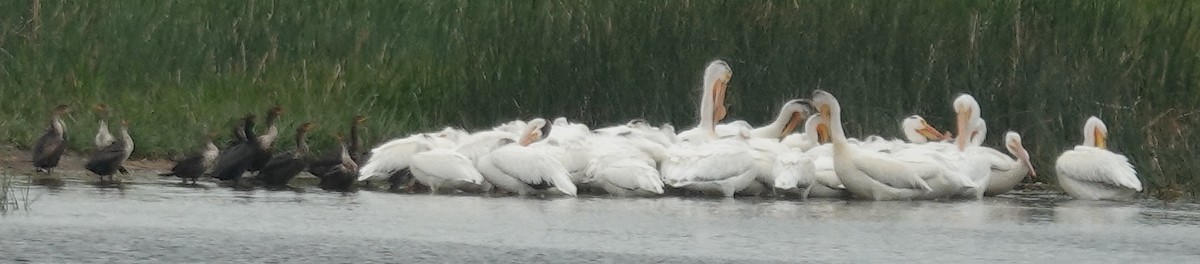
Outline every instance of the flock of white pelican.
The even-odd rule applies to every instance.
[[[827,91],[815,90],[811,99],[788,100],[772,123],[757,128],[742,120],[719,124],[728,114],[723,100],[733,71],[726,63],[718,59],[706,66],[697,127],[676,133],[671,125],[654,126],[643,120],[634,120],[625,124],[595,129],[559,117],[551,122],[540,118],[512,121],[487,130],[472,133],[452,128],[391,140],[371,150],[370,159],[360,167],[358,181],[384,180],[411,172],[412,179],[430,188],[432,193],[502,191],[519,195],[577,195],[582,189],[622,196],[658,196],[675,189],[727,197],[738,195],[797,195],[801,197],[853,198],[870,200],[973,199],[1009,192],[1027,176],[1037,177],[1018,132],[1007,132],[1004,141],[1007,154],[982,145],[987,131],[980,106],[970,94],[955,98],[956,136],[938,131],[918,115],[900,121],[905,140],[887,140],[877,135],[861,139],[848,138],[842,124],[842,109],[837,98]],[[1084,143],[1062,154],[1055,163],[1059,185],[1070,195],[1080,199],[1129,200],[1143,188],[1127,158],[1106,149],[1107,128],[1097,117],[1090,117],[1084,128]]]

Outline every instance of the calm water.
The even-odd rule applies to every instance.
[[[1054,194],[1027,193],[978,201],[930,202],[852,202],[836,200],[792,201],[788,200],[664,198],[636,199],[598,197],[539,200],[533,199],[413,195],[372,192],[345,194],[306,189],[301,192],[235,191],[205,183],[208,188],[181,187],[165,179],[126,184],[125,188],[101,188],[81,182],[68,182],[63,188],[50,190],[38,186],[33,192],[38,198],[31,211],[12,213],[0,218],[0,262],[62,263],[67,262],[317,262],[321,263],[400,262],[570,262],[640,263],[809,262],[855,263],[876,262],[961,262],[1120,263],[1139,262],[1182,263],[1200,260],[1200,205],[1176,204],[1166,207],[1157,202],[1123,203],[1071,201]]]

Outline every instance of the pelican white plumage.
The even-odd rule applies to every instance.
[[[396,139],[387,142],[371,150],[370,158],[359,170],[359,176],[356,181],[380,180],[384,180],[409,168],[412,156],[423,150],[422,144],[430,144],[424,140],[427,135],[419,134],[415,134],[404,138]]]
[[[411,171],[415,179],[419,182],[430,187],[430,194],[436,194],[444,187],[452,189],[478,188],[484,185],[484,179],[473,163],[468,157],[449,148],[436,148],[433,143],[418,144],[417,154],[411,156]]]
[[[802,198],[807,198],[810,191],[816,184],[816,169],[811,156],[798,150],[789,149],[776,156],[773,163],[772,174],[774,174],[774,188],[786,191],[794,189],[797,190]]]
[[[917,162],[907,162],[882,153],[863,150],[849,143],[841,122],[841,110],[837,99],[830,93],[820,90],[815,90],[813,97],[813,103],[830,125],[834,158],[834,165],[836,174],[848,190],[860,199],[877,200],[899,200],[916,198],[932,190],[925,180],[929,175],[934,166]]]
[[[610,194],[620,196],[643,196],[658,195],[664,192],[662,180],[659,171],[655,168],[657,163],[651,154],[635,146],[632,140],[640,140],[631,133],[616,136],[600,135],[591,138],[590,158],[586,173],[588,183],[599,187]],[[655,144],[643,139],[639,139],[646,143]]]
[[[779,141],[789,148],[797,149],[801,151],[807,151],[822,144],[829,141],[827,133],[828,129],[826,124],[819,119],[819,115],[812,115],[805,120],[803,133],[797,133],[788,135]]]
[[[577,189],[571,180],[569,171],[553,157],[540,150],[527,146],[534,142],[542,139],[547,135],[542,130],[550,127],[544,119],[538,118],[527,123],[519,141],[514,141],[510,139],[502,139],[496,142],[495,149],[480,158],[477,167],[487,181],[495,186],[517,194],[523,197],[529,194],[553,188],[564,194],[575,196]]]
[[[788,191],[796,191],[804,198],[838,198],[847,197],[848,193],[835,172],[833,157],[832,145],[828,144],[828,125],[821,115],[812,115],[805,122],[804,133],[791,135],[783,140],[792,138],[793,142],[808,142],[814,146],[804,149],[790,144],[791,151],[802,152],[804,155],[784,154],[777,157],[775,170],[776,176],[775,187]],[[812,173],[807,172],[809,165],[805,163],[811,163]],[[808,162],[805,162],[803,156],[807,156]],[[808,177],[808,179],[796,178],[798,177]],[[795,139],[802,136],[804,139]]]
[[[1069,195],[1082,200],[1127,200],[1132,199],[1134,195],[1142,190],[1142,184],[1137,177],[1135,169],[1125,156],[1111,152],[1107,148],[1106,139],[1108,132],[1106,125],[1097,117],[1093,116],[1088,118],[1083,129],[1084,139],[1083,144],[1065,152],[1059,156],[1056,162],[1056,171],[1059,184]]]
[[[587,141],[590,134],[590,130],[586,125],[568,122],[565,118],[559,118],[555,119],[554,123],[548,126],[553,133],[547,133],[546,138],[529,145],[530,148],[537,149],[546,153],[553,157],[563,165],[570,173],[572,182],[578,187],[584,182],[586,178],[585,174],[590,158],[590,146]]]
[[[779,112],[775,120],[768,124],[758,128],[751,130],[751,136],[755,138],[772,138],[778,140],[793,133],[798,127],[802,128],[806,118],[811,115],[811,102],[806,99],[794,99],[784,103]]]
[[[738,136],[718,139],[714,124],[724,118],[726,114],[724,103],[725,90],[733,72],[724,61],[716,60],[709,64],[704,75],[703,92],[700,105],[699,124],[696,128],[679,134],[681,142],[670,147],[666,153],[667,158],[661,165],[660,170],[664,183],[679,188],[684,188],[704,192],[719,192],[726,197],[732,197],[734,193],[747,187],[754,181],[754,160],[745,140],[749,137],[749,129],[745,127],[741,128]]]
[[[753,151],[752,154],[755,160],[756,181],[762,185],[751,185],[747,194],[756,195],[764,189],[774,190],[773,186],[776,186],[776,177],[781,174],[793,174],[805,172],[789,171],[803,169],[810,165],[797,164],[796,162],[807,162],[811,163],[811,159],[796,157],[804,153],[793,153],[787,146],[780,142],[781,138],[793,132],[811,113],[810,101],[806,99],[796,99],[785,102],[776,119],[768,125],[750,130],[750,138],[747,142]],[[786,153],[792,154],[786,162],[776,164],[776,157]]]
[[[1010,159],[1006,156],[1002,157],[1004,162],[993,163],[991,167],[991,174],[984,193],[985,196],[993,196],[1007,192],[1015,187],[1025,176],[1036,177],[1036,172],[1033,167],[1027,151],[1023,146],[1021,138],[1017,132],[1008,131],[1005,137],[1005,146],[1009,153],[1015,156],[1015,160]]]

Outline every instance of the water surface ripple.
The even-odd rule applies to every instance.
[[[1145,263],[1186,263],[1200,258],[1200,204],[1164,204],[1152,201],[1123,203],[1074,201],[1052,193],[1021,193],[975,201],[866,202],[834,200],[705,199],[672,197],[654,198],[591,197],[551,199],[523,199],[508,197],[438,196],[366,192],[343,194],[308,188],[296,191],[237,191],[209,186],[205,188],[182,187],[166,180],[128,184],[123,188],[103,188],[73,181],[58,189],[35,188],[33,210],[12,213],[0,218],[0,262],[72,263],[77,262],[130,262],[153,263],[208,262],[364,263],[373,262],[549,262],[662,263],[793,262],[850,263],[890,262]]]

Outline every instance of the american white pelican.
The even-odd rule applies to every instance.
[[[660,127],[651,126],[645,119],[635,119],[623,124],[597,129],[593,131],[595,134],[613,136],[631,135],[637,138],[642,138],[653,142],[665,147],[675,144],[677,140],[674,128],[671,124],[665,124]]]
[[[724,93],[733,72],[724,61],[716,60],[709,64],[704,75],[703,92],[700,105],[699,124],[696,128],[679,134],[681,142],[668,149],[666,154],[667,158],[661,165],[660,171],[664,182],[669,185],[704,192],[718,192],[727,197],[732,197],[734,193],[749,186],[754,180],[754,160],[745,141],[749,136],[749,129],[743,127],[738,136],[718,139],[714,124],[725,117]]]
[[[423,150],[423,144],[431,144],[425,140],[426,135],[422,134],[415,134],[408,137],[389,141],[371,150],[371,155],[367,162],[359,168],[359,176],[356,181],[379,180],[385,180],[397,173],[401,173],[405,170],[408,170],[411,163],[412,156]]]
[[[781,108],[775,120],[769,124],[752,130],[750,135],[755,138],[767,138],[780,139],[793,133],[796,129],[804,124],[807,117],[811,115],[811,102],[806,99],[793,99],[785,103]]]
[[[828,144],[830,140],[828,134],[828,125],[820,115],[812,115],[805,122],[804,133],[791,135],[783,140],[792,138],[793,142],[801,141],[806,143],[801,145],[813,144],[806,149],[792,145],[788,145],[792,151],[800,152],[804,155],[786,154],[781,155],[777,158],[775,171],[776,175],[775,187],[788,191],[795,191],[803,196],[801,198],[843,198],[849,195],[845,187],[838,178],[834,169],[832,145]],[[812,173],[807,172],[809,165],[805,163],[811,163]],[[792,178],[794,177],[808,177],[809,179]],[[799,168],[799,170],[791,169],[787,167]],[[803,161],[807,155],[808,162]],[[780,170],[790,170],[786,172]]]
[[[829,141],[827,132],[828,130],[827,125],[818,118],[814,118],[820,115],[813,115],[805,120],[804,129],[803,133],[790,134],[779,141],[790,148],[798,149],[801,151],[807,151],[822,144]]]
[[[585,173],[590,158],[589,153],[590,146],[587,141],[589,135],[591,135],[590,130],[586,125],[573,123],[568,122],[565,118],[557,118],[554,123],[548,126],[553,133],[548,133],[545,139],[541,140],[529,145],[529,147],[545,152],[560,162],[570,173],[572,181],[577,187],[583,183],[586,178]]]
[[[585,173],[588,183],[601,188],[612,195],[623,196],[643,196],[658,195],[664,192],[662,179],[656,167],[656,161],[650,154],[633,145],[632,140],[640,140],[630,132],[619,136],[600,135],[590,138],[589,143],[591,143],[589,164]],[[639,139],[645,142],[649,144],[649,140]]]
[[[443,148],[434,148],[433,144],[426,143],[418,146],[417,154],[413,155],[411,159],[411,171],[415,179],[431,189],[430,194],[436,194],[442,188],[458,189],[471,188],[478,188],[484,184],[484,179],[471,160],[466,156],[451,149]]]
[[[940,132],[935,128],[927,123],[925,119],[918,115],[914,115],[906,118],[902,121],[901,128],[903,133],[908,141],[912,143],[919,144],[934,142],[939,142],[945,140],[950,140],[949,136]]]
[[[801,169],[799,164],[794,163],[802,160],[795,157],[789,157],[790,160],[780,164],[776,164],[776,157],[782,154],[792,152],[787,146],[780,142],[781,138],[793,132],[811,113],[810,102],[806,99],[797,99],[786,102],[780,111],[775,121],[762,127],[751,130],[748,143],[753,150],[752,154],[755,160],[756,180],[762,186],[752,185],[745,194],[757,195],[762,190],[769,189],[773,191],[776,184],[775,179],[778,175],[796,173],[788,170],[793,169]],[[793,155],[804,155],[801,153]]]
[[[834,157],[834,165],[836,174],[848,190],[860,199],[879,200],[893,200],[912,199],[932,190],[925,180],[926,175],[926,164],[915,164],[896,159],[888,155],[871,151],[866,151],[849,143],[841,123],[841,110],[837,99],[830,93],[820,90],[815,90],[813,97],[813,103],[830,125]]]
[[[802,199],[807,198],[810,191],[816,184],[816,169],[814,165],[812,157],[805,153],[798,150],[789,149],[775,156],[772,171],[774,175],[774,182],[772,186],[777,189],[781,189],[787,191],[794,189],[798,190]]]
[[[992,164],[991,171],[984,196],[993,196],[1007,192],[1016,186],[1026,176],[1036,177],[1036,173],[1030,161],[1029,154],[1023,146],[1021,138],[1017,132],[1008,131],[1005,137],[1005,146],[1009,153],[1016,157],[1015,161],[1007,157],[1003,157],[1006,162]]]
[[[1125,156],[1107,150],[1106,139],[1108,132],[1106,125],[1099,119],[1093,116],[1088,118],[1083,130],[1084,138],[1083,144],[1063,153],[1056,161],[1056,169],[1059,185],[1070,195],[1078,199],[1089,200],[1127,200],[1132,199],[1134,195],[1142,190],[1142,185],[1133,167]]]
[[[981,113],[981,109],[977,101],[971,96],[967,94],[962,94],[953,101],[953,107],[956,114],[957,137],[955,137],[955,144],[959,150],[963,150],[970,145],[974,145],[974,139],[981,143],[983,139],[982,134],[987,131],[977,131],[981,129],[986,129],[986,125],[982,128],[978,126],[982,122]]]
[[[494,150],[480,158],[477,163],[477,167],[487,181],[495,186],[517,194],[523,197],[529,194],[553,188],[562,193],[572,196],[576,195],[576,187],[572,182],[569,173],[565,167],[553,157],[540,150],[528,147],[528,145],[546,136],[542,130],[550,127],[544,119],[539,118],[529,121],[519,140],[502,139],[497,142]]]

